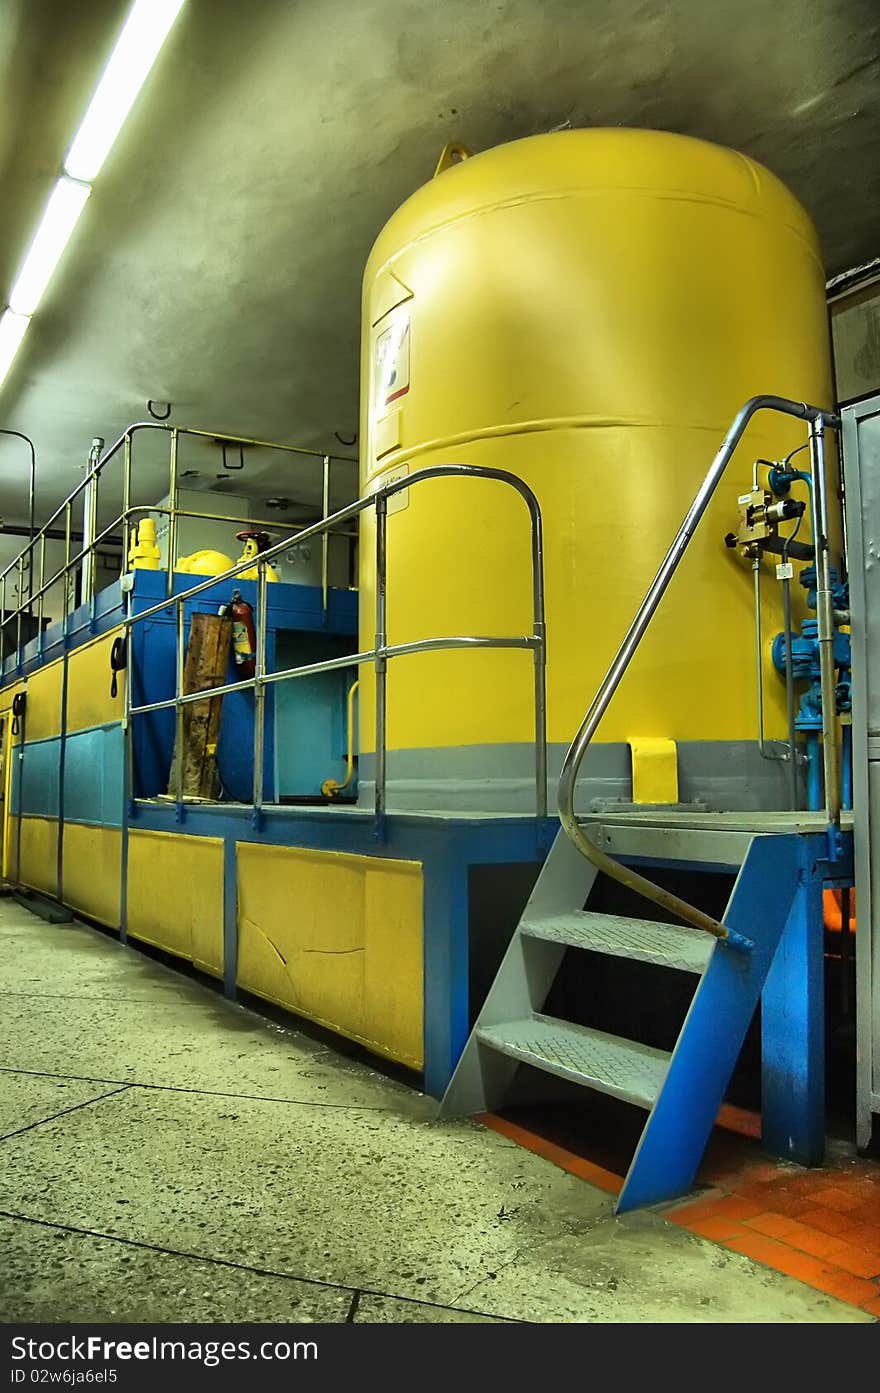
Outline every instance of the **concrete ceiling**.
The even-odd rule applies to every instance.
[[[358,424],[359,278],[373,239],[393,209],[430,175],[442,144],[456,138],[477,149],[561,125],[623,124],[667,128],[730,144],[768,164],[801,198],[818,225],[830,274],[877,254],[880,193],[880,8],[871,0],[497,0],[189,0],[107,163],[0,397],[0,424],[32,434],[38,450],[38,513],[45,518],[74,484],[93,434],[113,441],[131,421],[144,419],[146,398],[173,402],[173,422],[342,451],[334,432],[349,439]],[[125,0],[3,0],[0,4],[0,275],[5,293],[129,4]],[[279,466],[253,454],[242,477],[253,490],[313,503],[319,495],[317,466]],[[27,512],[23,446],[0,437],[0,514],[21,522]],[[154,438],[138,453],[138,494],[143,501],[158,497]],[[200,471],[198,486],[212,486],[219,466],[214,447],[188,448],[182,464]]]

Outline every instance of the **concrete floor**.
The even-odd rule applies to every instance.
[[[467,1122],[435,1124],[431,1101],[307,1037],[223,1000],[216,992],[83,925],[48,926],[9,900],[0,900],[0,1244],[0,1320],[419,1322],[488,1321],[868,1321],[867,1315],[645,1213],[614,1219],[610,1197],[496,1134]]]

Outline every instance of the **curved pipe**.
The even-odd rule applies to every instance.
[[[724,940],[735,936],[716,919],[608,856],[587,837],[574,812],[575,787],[583,759],[597,728],[677,568],[731,458],[754,414],[766,409],[835,428],[840,418],[821,408],[772,395],[761,395],[749,399],[737,414],[631,624],[565,757],[558,787],[558,804],[561,823],[570,840],[600,871],[697,928]]]

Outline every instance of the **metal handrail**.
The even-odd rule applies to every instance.
[[[376,766],[374,807],[377,818],[384,816],[386,788],[386,672],[388,659],[408,654],[451,649],[519,648],[534,652],[535,763],[536,817],[547,816],[546,692],[546,632],[543,569],[543,535],[541,510],[535,494],[521,478],[505,470],[469,465],[432,465],[404,478],[386,484],[296,534],[297,542],[328,531],[372,508],[376,513],[376,575],[375,646],[369,650],[270,673],[265,672],[266,568],[269,562],[292,544],[288,537],[259,554],[137,613],[125,615],[124,623],[128,629],[176,606],[177,635],[175,697],[138,706],[131,705],[131,681],[126,682],[126,731],[131,739],[131,717],[171,708],[177,711],[176,799],[182,804],[182,714],[184,705],[252,688],[255,693],[253,810],[256,818],[262,811],[262,761],[265,687],[273,683],[373,662],[376,676]],[[524,500],[530,517],[532,578],[532,634],[512,636],[444,636],[388,645],[386,630],[387,551],[386,538],[388,498],[419,483],[443,477],[469,477],[493,480],[513,488]],[[250,678],[192,693],[183,693],[183,616],[185,602],[226,581],[258,567],[257,643],[255,674]],[[130,643],[128,665],[132,663]]]
[[[325,515],[329,500],[329,472],[331,462],[356,463],[355,457],[318,451],[309,448],[152,421],[134,422],[84,470],[83,476],[38,532],[33,532],[28,544],[0,573],[0,636],[9,624],[16,623],[16,651],[21,649],[21,619],[39,600],[39,619],[41,628],[43,600],[48,591],[93,556],[121,524],[127,526],[129,518],[143,512],[163,512],[169,515],[169,590],[173,565],[177,517],[191,514],[177,508],[177,446],[181,436],[255,448],[270,449],[322,461],[322,493]],[[170,508],[145,505],[130,506],[133,438],[141,431],[160,431],[171,437],[171,449],[169,479]],[[107,465],[123,450],[122,512],[114,521],[88,540],[79,552],[71,557],[72,508],[82,493],[88,505],[90,487],[97,484]],[[63,515],[65,519],[66,547],[65,562],[49,580],[45,581],[45,545],[49,531]],[[14,610],[6,611],[7,579],[16,569],[18,573],[18,603]],[[329,568],[326,541],[322,561],[322,588],[326,607]],[[38,545],[40,549],[40,586],[35,590],[33,582],[35,555]],[[97,493],[91,495],[91,511],[97,514]],[[27,576],[27,599],[23,598],[25,572]],[[68,601],[66,586],[64,616],[66,621]],[[123,572],[125,568],[126,536],[123,552]],[[206,517],[218,517],[214,514],[198,515]]]
[[[840,803],[837,745],[833,730],[834,711],[833,614],[829,573],[827,486],[824,464],[824,429],[839,427],[839,416],[820,408],[769,394],[750,398],[738,412],[642,602],[566,754],[558,785],[558,806],[562,827],[575,846],[603,873],[695,927],[722,939],[742,942],[742,938],[719,921],[607,855],[587,837],[574,810],[575,789],[581,765],[594,734],[678,566],[728,464],[751,418],[760,410],[770,410],[808,421],[812,477],[815,503],[814,540],[817,576],[817,613],[823,710],[822,714],[826,804],[829,827],[839,827]]]

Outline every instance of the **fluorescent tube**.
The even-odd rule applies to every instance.
[[[135,0],[113,52],[101,77],[85,116],[69,150],[64,167],[70,177],[91,183],[99,172],[183,5],[184,0]]]
[[[8,308],[0,319],[0,386],[4,382],[30,321],[29,317],[17,314]]]
[[[21,267],[9,297],[9,307],[19,315],[31,316],[37,308],[59,260],[70,238],[91,191],[87,185],[62,176],[55,184],[36,232]]]

